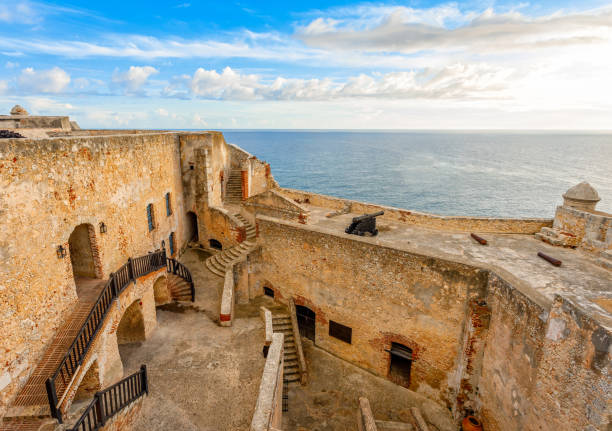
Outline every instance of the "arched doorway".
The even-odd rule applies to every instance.
[[[90,238],[90,225],[88,224],[81,224],[74,229],[69,238],[69,250],[73,273],[76,280],[79,277],[96,278],[96,271]]]
[[[76,401],[86,399],[91,399],[95,393],[101,389],[101,385],[99,372],[99,368],[97,360],[91,364],[80,383],[76,392],[74,399]]]
[[[118,344],[126,344],[144,341],[145,339],[144,319],[142,309],[141,300],[139,299],[131,304],[125,311],[117,328],[117,340]]]
[[[316,313],[306,306],[296,305],[296,314],[299,330],[301,336],[309,339],[315,343],[315,329]]]
[[[199,242],[198,227],[198,222],[197,215],[193,212],[189,211],[187,214],[186,237],[188,241],[193,242]]]
[[[171,297],[167,283],[167,280],[165,276],[163,276],[156,280],[153,287],[154,293],[155,306],[159,306],[171,302]]]
[[[100,266],[98,260],[97,248],[95,242],[95,232],[94,227],[90,224],[81,224],[76,227],[71,234],[68,241],[69,245],[69,252],[74,280],[77,290],[77,296],[82,299],[91,295],[95,296],[99,292],[98,285],[101,277]]]

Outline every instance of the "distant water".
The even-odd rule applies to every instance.
[[[224,131],[226,141],[237,145],[271,164],[274,177],[281,186],[356,200],[445,215],[528,217],[553,217],[555,206],[562,202],[561,195],[570,187],[585,179],[598,190],[602,199],[597,209],[612,213],[612,133],[522,132],[417,132],[307,131]]]

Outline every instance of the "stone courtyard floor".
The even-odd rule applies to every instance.
[[[332,431],[357,430],[358,398],[367,397],[376,420],[411,423],[410,407],[418,407],[430,425],[430,431],[455,431],[459,428],[452,423],[449,411],[431,400],[346,362],[313,345],[308,339],[303,342],[308,371],[308,382],[307,386],[293,385],[289,386],[288,412],[283,415],[283,431]]]
[[[209,272],[204,263],[208,253],[189,249],[180,260],[191,270],[196,286],[196,302],[181,305],[171,304],[157,308],[158,327],[146,342],[119,346],[124,368],[124,376],[137,371],[141,364],[147,364],[150,390],[133,431],[182,430],[222,431],[249,430],[265,360],[262,355],[264,331],[259,312],[260,305],[271,307],[275,305],[272,299],[264,296],[247,305],[236,305],[234,322],[232,327],[218,327],[218,311],[223,280]],[[339,359],[305,342],[305,351],[309,372],[309,384],[305,386],[289,386],[289,411],[284,414],[283,431],[334,431],[355,430],[359,396],[365,396],[369,398],[376,419],[400,421],[408,421],[410,407],[418,406],[428,421],[440,431],[454,431],[446,409],[423,397]]]
[[[180,260],[191,270],[196,286],[196,302],[192,304],[162,306],[157,309],[158,326],[151,338],[142,343],[120,346],[120,352],[124,366],[124,376],[134,372],[143,364],[147,365],[150,389],[149,395],[145,401],[134,431],[177,430],[248,430],[254,409],[263,368],[265,361],[261,353],[264,336],[263,326],[257,306],[243,306],[232,327],[218,327],[219,300],[223,280],[209,272],[204,263],[209,254],[189,249]]]

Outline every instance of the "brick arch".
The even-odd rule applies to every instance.
[[[168,303],[172,300],[169,287],[168,286],[168,281],[166,275],[160,277],[153,283],[153,289],[155,304],[157,306],[163,305]]]
[[[94,225],[90,223],[83,223],[76,226],[72,231],[68,240],[68,245],[73,274],[76,278],[80,276],[94,278],[102,278],[103,274],[98,243]]]
[[[142,299],[138,298],[131,305],[127,307],[123,313],[117,328],[117,344],[127,344],[144,341],[145,339],[145,332],[144,317],[142,307]]]
[[[98,362],[96,358],[90,365],[80,382],[76,392],[73,400],[76,401],[84,399],[88,399],[92,398],[95,393],[101,389],[101,383],[100,372]]]

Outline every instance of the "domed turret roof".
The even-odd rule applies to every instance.
[[[16,105],[11,109],[10,114],[13,115],[29,115],[29,114],[23,107],[19,105]]]
[[[563,196],[564,198],[569,199],[581,201],[586,201],[599,202],[600,198],[597,191],[587,182],[582,182],[577,185],[569,189]]]

